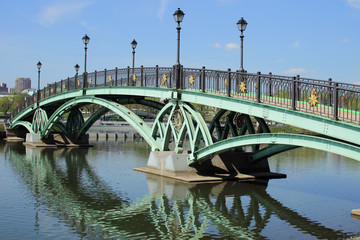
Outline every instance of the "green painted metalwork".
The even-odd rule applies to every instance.
[[[210,133],[212,133],[214,141],[219,141],[224,140],[231,137],[241,136],[247,134],[255,134],[255,129],[252,121],[249,115],[241,113],[237,113],[222,109],[218,111],[218,112],[210,124],[209,129]],[[258,128],[256,133],[270,133],[270,130],[265,120],[261,118],[255,117],[255,119],[258,123]],[[260,150],[260,145],[255,143],[252,147],[252,151],[256,152]],[[237,151],[244,151],[242,147],[238,147]],[[220,122],[223,117],[224,122],[223,127]],[[217,139],[214,135],[216,129]]]
[[[52,128],[53,129],[56,131],[62,132],[66,134],[67,133],[65,125],[61,122],[57,121],[59,122],[56,122]]]
[[[360,126],[355,125],[333,120],[326,118],[306,113],[283,108],[249,101],[238,98],[233,98],[217,95],[185,90],[181,90],[181,101],[194,103],[242,113],[261,118],[297,127],[315,132],[321,134],[333,137],[342,140],[360,145]]]
[[[320,137],[307,135],[293,134],[265,133],[260,134],[253,134],[242,136],[232,138],[221,141],[215,143],[210,146],[202,148],[193,154],[189,159],[188,163],[192,164],[196,162],[201,162],[208,159],[213,156],[241,146],[244,146],[256,144],[280,144],[306,147],[313,148],[342,155],[360,161],[360,147],[331,139]]]
[[[110,110],[108,108],[102,107],[88,118],[80,130],[77,135],[77,139],[78,138],[87,132],[90,127],[99,119]],[[152,100],[132,98],[124,98],[117,100],[117,103],[122,104],[138,104],[154,108],[159,110],[163,108],[164,104],[153,101]]]
[[[14,124],[13,124],[11,129],[15,129],[21,126],[26,128],[27,129],[29,133],[34,133],[32,126],[33,125],[29,122],[25,121],[18,121]]]
[[[69,111],[78,105],[94,103],[105,107],[118,114],[138,131],[140,135],[144,137],[144,138],[152,148],[154,152],[154,150],[159,150],[160,148],[158,143],[151,136],[151,128],[140,118],[134,113],[130,110],[118,103],[108,100],[94,97],[84,96],[68,101],[57,109],[49,119],[42,134],[42,138],[46,137],[49,133],[53,125],[65,112]]]
[[[82,114],[78,108],[75,107],[70,110],[70,113],[67,119],[65,127],[67,134],[73,135],[73,136],[78,134],[79,130],[82,129],[82,128],[84,124],[84,119]]]
[[[32,128],[34,133],[40,133],[44,128],[48,120],[47,113],[43,109],[39,108],[37,108],[34,114],[32,124]]]
[[[151,87],[132,87],[119,86],[115,87],[103,87],[91,88],[86,90],[86,95],[89,97],[99,96],[104,97],[109,97],[113,96],[126,97],[130,96],[130,98],[139,97],[143,98],[145,97],[149,97],[166,99],[170,99],[174,96],[176,92],[172,89]],[[60,106],[67,101],[83,96],[82,89],[65,92],[48,97],[44,99],[39,102],[39,106],[44,109],[47,106],[52,105],[56,105]],[[10,124],[10,128],[19,121],[33,115],[36,109],[35,104],[33,104],[26,108],[18,114],[12,118]]]
[[[77,134],[77,138],[81,137],[84,133],[85,134],[92,125],[105,114],[109,111],[109,109],[105,107],[101,107],[101,108],[97,110],[94,114],[91,115],[81,127]]]
[[[171,101],[160,111],[153,125],[152,132],[152,137],[161,143],[161,151],[169,151],[169,143],[172,136],[174,139],[174,148],[176,152],[182,152],[183,143],[186,136],[188,136],[190,143],[192,153],[198,149],[202,140],[207,147],[213,143],[211,135],[204,120],[199,112],[191,105],[178,101]],[[167,122],[164,122],[166,118]]]
[[[192,153],[198,152],[200,148],[200,142],[204,142],[205,148],[210,148],[214,141],[225,140],[230,133],[234,136],[256,135],[269,132],[265,119],[305,129],[344,141],[360,145],[360,126],[343,122],[337,121],[307,113],[255,102],[235,97],[229,97],[190,90],[177,90],[166,88],[144,87],[131,87],[117,86],[115,87],[104,87],[90,88],[86,90],[86,96],[82,97],[82,90],[74,90],[48,97],[40,101],[39,106],[45,110],[49,106],[60,106],[54,113],[46,124],[45,128],[42,132],[43,137],[47,136],[51,128],[62,115],[76,106],[83,104],[94,103],[93,98],[100,102],[105,107],[109,106],[123,115],[127,117],[127,121],[137,129],[154,150],[169,149],[170,136],[176,136],[175,147],[178,152],[182,152],[182,145],[186,135],[191,136],[191,143]],[[143,122],[138,121],[139,117],[133,117],[134,113],[114,101],[128,98],[132,99],[146,97],[167,98],[179,103],[164,108],[160,112],[155,125],[156,131]],[[244,122],[240,129],[231,121],[224,130],[218,123],[210,124],[210,131],[205,127],[206,125],[200,114],[192,107],[192,103],[220,108],[223,115],[227,110],[236,113],[230,117],[234,119],[239,114],[243,114]],[[36,108],[32,105],[13,117],[10,128],[22,125],[25,127],[29,125],[24,123],[24,119],[28,119],[34,115]],[[176,120],[177,116],[182,116],[183,124],[175,124],[171,122],[158,124],[159,119],[164,120],[164,116],[169,116],[168,121],[172,119]],[[249,116],[254,116],[259,123],[259,127],[256,134]],[[258,147],[260,143],[253,142],[253,152],[261,151]],[[216,130],[218,138],[213,139],[211,135]],[[345,155],[340,150],[336,153]],[[190,157],[195,159],[195,155]]]
[[[265,148],[259,150],[251,154],[251,162],[255,162],[264,159],[266,159],[277,154],[300,147],[302,146],[279,144],[274,145],[270,145]]]

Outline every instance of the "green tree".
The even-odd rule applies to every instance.
[[[0,99],[0,112],[3,112],[5,116],[6,116],[10,109],[11,109],[13,105],[14,99],[12,96],[6,96]]]
[[[15,94],[11,94],[0,99],[0,112],[3,112],[6,117],[8,113],[12,111],[20,104],[25,101],[25,98],[29,96],[28,95],[27,93],[13,93]]]

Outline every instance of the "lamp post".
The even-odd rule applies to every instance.
[[[240,52],[241,50],[241,58],[240,71],[243,72],[244,72],[243,63],[243,40],[244,36],[243,33],[245,30],[247,26],[247,23],[242,17],[237,23],[238,28],[241,33],[240,37],[241,43]]]
[[[37,99],[37,107],[39,107],[40,93],[40,71],[42,64],[40,61],[37,63],[38,71],[38,84]]]
[[[177,54],[176,71],[177,75],[176,80],[176,89],[177,89],[181,88],[180,79],[180,67],[181,69],[180,62],[180,31],[181,29],[180,24],[182,21],[184,17],[184,12],[180,10],[180,8],[178,8],[178,9],[173,15],[175,20],[178,24],[177,28]]]
[[[131,46],[133,50],[132,52],[133,56],[132,67],[132,74],[134,74],[135,57],[135,48],[137,47],[137,43],[135,39],[131,42]]]
[[[87,35],[86,33],[85,36],[82,38],[83,42],[85,45],[84,50],[85,48],[85,56],[84,71],[83,87],[84,88],[86,87],[87,79],[87,69],[86,71],[87,63],[87,44],[89,43],[90,39]]]
[[[80,67],[77,63],[74,67],[76,72],[75,79],[75,84],[74,88],[76,88],[77,80],[78,76],[78,72]]]

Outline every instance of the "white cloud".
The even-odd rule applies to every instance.
[[[349,41],[349,39],[347,38],[345,38],[341,41],[344,43],[350,42]]]
[[[160,0],[160,7],[158,11],[158,16],[162,21],[167,5],[169,1],[170,0]]]
[[[360,9],[360,0],[344,0],[348,3],[346,4],[349,5],[351,7]]]
[[[299,48],[300,47],[300,43],[301,42],[297,41],[293,43],[293,47],[295,48]]]
[[[48,26],[55,23],[62,18],[66,16],[77,12],[80,11],[90,4],[90,1],[89,1],[83,0],[85,1],[76,1],[68,2],[70,1],[63,2],[59,2],[50,6],[43,8],[43,9],[40,13],[37,20],[40,24],[44,26]]]
[[[290,69],[286,71],[285,70],[285,74],[292,75],[297,75],[309,73],[309,72],[313,73],[316,71],[309,71],[303,68],[292,68]]]
[[[240,48],[240,45],[236,43],[228,43],[225,45],[225,49],[227,50],[231,50],[238,49]]]
[[[222,48],[222,45],[220,43],[216,43],[211,45],[214,47],[217,48]]]
[[[212,46],[216,48],[225,49],[230,51],[235,49],[239,49],[240,47],[240,45],[236,43],[228,43],[224,45],[224,46],[219,43],[215,43],[210,46]]]

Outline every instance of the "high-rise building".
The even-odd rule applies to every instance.
[[[5,95],[9,93],[7,86],[7,84],[5,83],[0,83],[0,95],[4,95],[5,93]]]
[[[26,89],[30,89],[31,87],[31,79],[29,78],[16,78],[15,83],[15,90],[17,93],[21,92]]]

